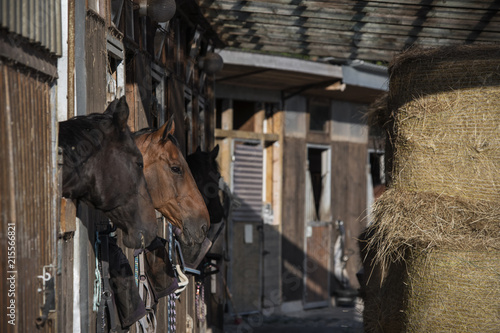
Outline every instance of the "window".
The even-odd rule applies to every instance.
[[[306,218],[307,222],[320,221],[324,222],[331,220],[331,178],[330,174],[331,164],[331,155],[329,147],[318,146],[314,145],[308,145],[307,156],[306,187]]]
[[[330,119],[330,102],[326,99],[315,99],[317,98],[309,100],[309,128],[311,131],[315,131],[328,132],[328,123]]]

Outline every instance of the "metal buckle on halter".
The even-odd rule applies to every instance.
[[[180,264],[182,271],[182,272],[196,275],[200,275],[201,273],[199,270],[193,269],[186,266],[185,263],[180,245],[180,244],[176,238],[174,241],[176,252],[178,253],[180,260]]]

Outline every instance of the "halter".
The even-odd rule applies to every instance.
[[[141,244],[141,249],[144,250],[146,248],[145,243],[145,241],[144,236],[142,232],[140,232]]]

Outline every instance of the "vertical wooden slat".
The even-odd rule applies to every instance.
[[[54,194],[50,161],[52,150],[52,144],[48,133],[52,130],[50,126],[50,113],[47,107],[49,90],[46,82],[41,82],[31,74],[2,65],[2,93],[7,107],[2,122],[6,132],[6,139],[2,138],[4,156],[7,156],[5,168],[9,184],[1,187],[2,207],[2,223],[6,219],[15,223],[16,227],[16,268],[17,272],[16,297],[16,326],[2,326],[2,332],[30,332],[36,330],[35,319],[39,316],[42,303],[42,294],[37,291],[39,280],[36,276],[42,274],[43,266],[55,263],[53,231],[57,222],[50,218]],[[41,332],[51,332],[55,329],[48,325]],[[4,198],[8,197],[10,205]],[[4,302],[6,296],[2,296]]]
[[[12,145],[12,125],[11,114],[12,106],[10,98],[10,85],[8,72],[8,68],[0,63],[2,78],[2,99],[5,103],[0,103],[0,108],[4,108],[0,118],[2,122],[2,134],[6,133],[2,138],[2,156],[6,156],[2,160],[2,168],[5,172],[3,179],[3,186],[0,186],[2,203],[2,227],[3,235],[7,235],[7,223],[12,223],[17,227],[14,183],[14,159]],[[0,269],[0,274],[2,277],[2,293],[2,308],[6,309],[10,304],[11,297],[7,297],[10,285],[7,281],[8,276],[7,271],[4,267],[8,267],[7,255],[7,238],[1,237],[2,245],[2,269]],[[16,326],[9,325],[7,320],[0,321],[3,332],[17,332]],[[17,289],[14,295],[15,299],[19,298]],[[16,310],[19,308],[16,304]]]

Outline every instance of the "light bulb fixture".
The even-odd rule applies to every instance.
[[[139,0],[139,16],[148,16],[154,21],[161,23],[169,21],[175,15],[176,9],[176,4],[175,0]]]
[[[222,57],[218,54],[216,53],[210,52],[200,59],[199,64],[200,68],[201,68],[208,74],[214,74],[222,70],[223,66],[223,61]]]

